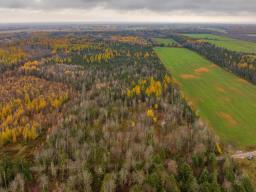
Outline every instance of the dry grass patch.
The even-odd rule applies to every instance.
[[[205,73],[209,72],[209,69],[207,68],[199,68],[195,70],[193,70],[197,73]]]
[[[210,68],[216,68],[219,67],[215,64],[210,64]]]
[[[190,74],[182,74],[179,76],[183,79],[194,79],[198,78],[198,76]]]
[[[234,126],[238,124],[238,123],[231,115],[224,112],[219,112],[218,115],[223,119],[229,123],[230,125]]]
[[[244,80],[246,79],[239,78],[238,81],[243,83],[248,84],[248,81]]]
[[[230,102],[231,101],[229,97],[223,97],[222,100],[226,102]]]
[[[224,93],[226,92],[224,88],[220,86],[216,86],[216,90],[219,92]]]

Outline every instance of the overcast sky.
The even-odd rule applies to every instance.
[[[78,22],[205,22],[228,23],[256,23],[256,0],[0,0],[0,23],[21,22],[73,22],[71,21]]]

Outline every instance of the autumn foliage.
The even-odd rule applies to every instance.
[[[69,98],[71,93],[67,86],[59,83],[53,83],[40,79],[33,77],[27,76],[29,77],[20,76],[22,77],[14,76],[5,76],[1,78],[0,93],[0,139],[1,145],[9,142],[17,143],[17,140],[32,140],[36,138],[41,132],[44,125],[43,125],[47,118],[47,115],[60,108]]]
[[[215,136],[199,121],[173,83],[169,73],[155,54],[151,43],[139,34],[131,34],[137,32],[97,32],[52,32],[38,32],[25,34],[11,42],[7,41],[0,46],[5,47],[16,46],[15,54],[19,55],[14,68],[6,68],[0,76],[0,191],[89,191],[113,192],[118,191],[153,191],[193,192],[202,191],[229,191],[234,186],[243,188],[243,176],[229,159],[224,159],[222,163],[217,163],[215,154],[216,148]],[[21,160],[14,158],[16,154],[25,158]],[[4,51],[5,59],[9,53]],[[22,55],[25,50],[27,55]]]
[[[147,41],[139,37],[135,36],[124,36],[114,35],[110,38],[112,39],[110,40],[117,41],[124,43],[129,43],[140,44],[144,45],[142,44],[147,44]]]
[[[171,78],[167,75],[165,75],[162,81],[156,80],[155,81],[154,77],[151,77],[147,79],[139,80],[137,84],[132,87],[132,88],[127,90],[127,96],[130,97],[139,96],[144,95],[148,97],[152,97],[159,98],[163,93],[167,91],[167,89],[171,82]]]

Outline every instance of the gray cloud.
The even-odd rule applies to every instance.
[[[145,9],[160,12],[177,11],[181,10],[190,11],[195,13],[206,12],[218,12],[225,13],[238,14],[242,12],[254,13],[256,10],[256,0],[0,0],[0,8],[9,8],[32,9],[40,10],[55,9],[64,9],[68,8],[81,9],[85,9],[97,7],[101,7],[109,9],[122,10],[136,10]]]

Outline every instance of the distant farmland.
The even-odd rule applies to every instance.
[[[203,58],[194,52],[181,48],[155,48],[155,50],[164,64],[169,68],[174,77],[178,82],[186,98],[192,103],[192,107],[196,110],[202,119],[207,123],[209,127],[213,128],[222,141],[227,144],[232,144],[238,147],[244,148],[256,145],[256,120],[255,116],[256,112],[256,86],[253,85],[243,80],[213,64],[209,61]]]
[[[193,38],[202,40],[210,43],[216,45],[216,46],[225,48],[229,50],[241,52],[248,53],[256,53],[256,43],[239,40],[226,37],[217,35],[209,34],[183,34],[186,36]]]
[[[166,46],[171,45],[171,46],[175,45],[179,45],[178,44],[175,40],[171,39],[157,38],[154,39],[157,43],[162,44]]]

